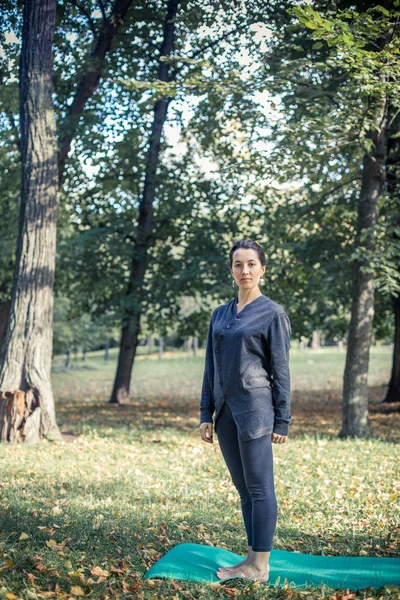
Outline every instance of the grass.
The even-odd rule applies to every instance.
[[[213,446],[201,443],[198,430],[198,404],[204,361],[203,351],[196,357],[166,353],[163,360],[142,355],[135,363],[132,380],[132,403],[121,406],[107,404],[115,368],[115,359],[105,364],[101,354],[90,353],[86,364],[75,362],[71,371],[55,370],[53,377],[58,422],[64,434],[63,441],[46,441],[36,446],[0,446],[0,598],[110,598],[174,599],[193,598],[332,598],[336,600],[355,598],[400,598],[400,588],[368,589],[353,593],[321,587],[304,590],[268,587],[236,579],[218,586],[168,580],[142,580],[143,573],[174,545],[181,543],[214,544],[244,555],[247,548],[239,501],[219,449],[217,435]],[[294,352],[290,353],[293,386],[292,425],[287,444],[274,446],[274,470],[279,513],[273,548],[316,554],[388,556],[399,556],[399,523],[400,493],[399,468],[400,415],[371,412],[371,438],[339,441],[341,380],[345,356],[333,350]],[[370,403],[372,409],[382,397],[390,371],[390,348],[372,348],[370,368]]]

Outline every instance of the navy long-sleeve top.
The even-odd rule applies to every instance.
[[[291,421],[290,408],[290,386],[289,353],[291,327],[289,319],[281,305],[275,302],[264,295],[260,295],[237,313],[238,296],[213,310],[209,327],[206,350],[205,364],[200,405],[200,423],[207,422],[213,423],[213,415],[215,411],[214,428],[217,433],[217,421],[224,402],[228,403],[242,439],[246,441],[274,432],[281,435],[288,435],[288,429]]]

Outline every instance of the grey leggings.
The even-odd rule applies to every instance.
[[[277,520],[277,503],[275,493],[273,471],[273,459],[271,433],[250,441],[242,441],[228,404],[226,400],[217,421],[217,434],[220,447],[234,485],[239,493],[243,517],[247,535],[248,545],[252,547],[253,551],[270,551]]]

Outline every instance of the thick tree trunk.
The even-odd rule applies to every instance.
[[[398,134],[400,127],[400,116],[391,119],[392,125],[388,137],[387,177],[388,185],[388,191],[394,200],[397,200],[397,206],[399,207],[398,200],[400,196],[400,178],[399,174],[400,154],[400,139],[393,134]],[[386,395],[382,402],[385,403],[393,403],[400,402],[400,293],[396,296],[392,296],[392,302],[395,327],[391,377]],[[395,227],[393,234],[395,242],[400,243],[400,236],[398,232],[400,229],[400,209],[392,220]],[[400,265],[396,269],[400,278]]]
[[[3,358],[0,374],[0,389],[12,385],[20,385],[22,392],[25,386],[34,391],[34,395],[29,394],[21,405],[22,395],[18,395],[18,411],[9,406],[12,414],[20,414],[22,404],[24,417],[18,426],[19,438],[33,441],[34,437],[28,430],[27,418],[35,413],[35,422],[39,422],[39,435],[51,435],[59,437],[60,433],[55,421],[54,401],[47,373],[47,355],[53,341],[48,341],[48,329],[52,327],[52,290],[54,274],[55,230],[56,204],[52,201],[58,190],[53,183],[54,142],[49,140],[54,134],[54,114],[46,114],[47,106],[52,106],[52,74],[48,64],[51,59],[51,44],[49,53],[42,62],[41,53],[48,51],[49,35],[52,43],[56,1],[42,1],[26,0],[24,8],[24,33],[31,36],[25,48],[23,43],[21,55],[21,128],[25,119],[25,140],[25,149],[19,141],[23,165],[25,156],[29,153],[31,162],[23,179],[25,194],[21,204],[21,218],[11,311],[7,331],[0,340],[0,354]],[[106,56],[133,0],[115,0],[111,15],[103,20],[103,26],[89,60],[89,67],[80,80],[75,97],[61,129],[59,154],[55,157],[58,164],[58,181],[62,181],[67,156],[81,116],[88,100],[97,88]],[[0,417],[0,430],[2,439],[13,438],[15,442],[18,436],[11,434],[12,427]],[[6,403],[11,403],[8,391],[7,400],[3,393],[0,400],[0,416]],[[44,314],[47,322],[43,330],[40,325]],[[27,75],[27,69],[37,69],[32,75]],[[40,201],[32,200],[38,191],[40,195]],[[27,98],[23,102],[22,93],[24,88]],[[29,247],[31,255],[23,256]],[[39,248],[44,238],[47,245]],[[46,253],[52,254],[47,261]],[[26,319],[27,327],[21,325]],[[42,414],[38,420],[39,408]],[[40,303],[45,296],[45,304]]]
[[[122,322],[122,330],[117,370],[110,402],[115,403],[123,403],[129,399],[129,395],[131,376],[140,330],[140,320],[141,312],[140,301],[146,266],[146,257],[150,242],[150,237],[152,229],[152,216],[156,185],[156,174],[159,158],[162,131],[166,119],[169,102],[169,98],[160,98],[154,106],[154,114],[148,152],[143,195],[140,203],[139,212],[138,232],[133,250],[133,256],[127,295],[127,303],[129,307],[125,312]],[[163,40],[160,51],[160,57],[170,55],[172,51],[174,40],[175,18],[178,10],[179,0],[168,0],[167,14],[165,19]],[[165,82],[169,82],[169,64],[159,60],[158,79]]]
[[[387,403],[400,402],[400,294],[397,297],[392,299],[395,321],[395,327],[394,344],[392,368],[390,382],[384,402]]]
[[[14,281],[7,330],[3,346],[0,373],[0,436],[2,441],[19,442],[34,442],[43,436],[62,437],[56,422],[53,396],[50,379],[52,351],[53,294],[56,242],[56,215],[58,180],[56,126],[52,95],[52,44],[56,13],[56,0],[26,0],[24,6],[21,56],[20,63],[20,112],[22,168],[22,189],[19,233]]]
[[[387,103],[385,99],[376,117],[377,130],[371,133],[374,143],[373,153],[364,154],[361,190],[358,205],[357,228],[355,247],[360,253],[353,266],[352,301],[351,318],[348,336],[346,360],[344,375],[342,415],[342,426],[339,438],[369,436],[368,395],[367,380],[368,376],[369,354],[372,336],[372,328],[374,313],[374,273],[367,254],[375,251],[374,231],[378,215],[378,202],[383,190],[384,179],[383,170],[386,152]]]
[[[10,301],[6,300],[0,304],[0,357],[1,355],[2,349],[6,334],[9,315],[10,309]]]

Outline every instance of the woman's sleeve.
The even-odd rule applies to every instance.
[[[270,350],[270,366],[273,383],[272,392],[273,390],[275,416],[273,432],[284,436],[288,435],[289,425],[291,421],[290,408],[290,397],[291,391],[289,361],[289,354],[291,327],[289,319],[285,312],[281,312],[275,316],[269,328],[267,336],[267,340]]]
[[[213,311],[209,326],[206,350],[205,363],[200,404],[200,424],[204,422],[211,423],[213,422],[212,416],[214,412],[215,408],[213,393],[214,370],[212,341],[213,325],[213,317],[214,313]]]

